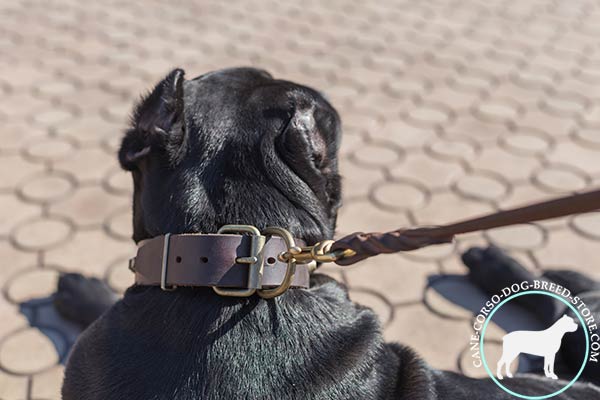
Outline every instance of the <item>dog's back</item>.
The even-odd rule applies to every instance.
[[[75,368],[68,368],[63,389],[64,399],[141,399],[222,399],[245,398],[278,399],[291,398],[338,399],[344,398],[363,399],[399,398],[395,395],[399,362],[397,355],[383,344],[378,321],[373,312],[350,302],[344,289],[331,279],[319,275],[312,290],[289,292],[274,301],[265,301],[258,298],[236,299],[217,297],[211,289],[183,289],[167,294],[155,288],[131,288],[118,304],[86,330],[76,345],[69,361]]]

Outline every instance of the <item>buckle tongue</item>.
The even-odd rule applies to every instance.
[[[266,239],[257,228],[251,225],[225,225],[217,231],[218,234],[229,233],[249,233],[251,238],[250,251],[250,255],[246,257],[237,257],[235,262],[249,265],[247,288],[242,289],[213,287],[213,289],[218,295],[233,297],[248,297],[254,294],[257,290],[261,288],[264,264],[264,258],[263,249]]]

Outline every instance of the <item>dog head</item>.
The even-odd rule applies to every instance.
[[[340,138],[340,123],[338,113],[316,90],[287,81],[275,79],[265,71],[249,68],[219,70],[187,81],[181,69],[172,70],[136,107],[119,152],[119,160],[123,168],[132,172],[134,183],[134,198],[133,211],[134,225],[133,240],[138,241],[166,233],[215,232],[224,224],[251,224],[261,229],[267,226],[280,226],[288,229],[296,236],[312,243],[332,236],[340,203],[340,180],[337,169],[337,154]]]
[[[578,326],[574,319],[566,315],[564,315],[560,318],[559,323],[560,323],[563,330],[567,332],[573,332],[577,330]]]

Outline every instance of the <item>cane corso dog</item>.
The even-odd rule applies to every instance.
[[[87,325],[68,358],[63,388],[64,400],[329,399],[449,399],[512,399],[489,379],[472,379],[456,373],[434,370],[411,349],[403,345],[384,342],[377,316],[371,309],[352,303],[344,286],[323,274],[313,273],[310,289],[291,289],[276,299],[221,297],[209,288],[182,288],[168,292],[156,287],[133,285],[118,302],[102,282],[77,275],[62,276],[55,303],[62,315]],[[251,67],[219,70],[187,81],[181,68],[171,72],[136,107],[119,152],[119,162],[133,177],[133,240],[137,242],[166,233],[214,233],[224,224],[252,224],[260,229],[270,226],[282,226],[310,244],[333,237],[342,192],[336,159],[341,135],[339,115],[322,94],[312,88],[273,78],[269,73]],[[566,383],[527,374],[505,382],[517,393],[528,394],[558,390]],[[600,389],[590,384],[578,382],[557,399],[600,399]],[[474,270],[485,270],[486,258],[474,252],[468,262]]]

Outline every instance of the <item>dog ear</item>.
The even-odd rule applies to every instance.
[[[308,184],[324,203],[328,204],[330,208],[335,209],[340,205],[340,180],[337,170],[337,152],[339,144],[339,118],[336,112],[318,107],[304,109],[295,108],[291,118],[281,136],[279,151],[288,164],[300,178]]]
[[[131,121],[132,126],[123,139],[119,155],[119,160],[123,168],[127,170],[135,169],[139,161],[155,151],[164,152],[171,163],[177,159],[177,155],[182,153],[180,148],[184,141],[185,134],[183,86],[185,72],[181,69],[175,69],[168,74],[150,93],[139,102],[134,111]]]

